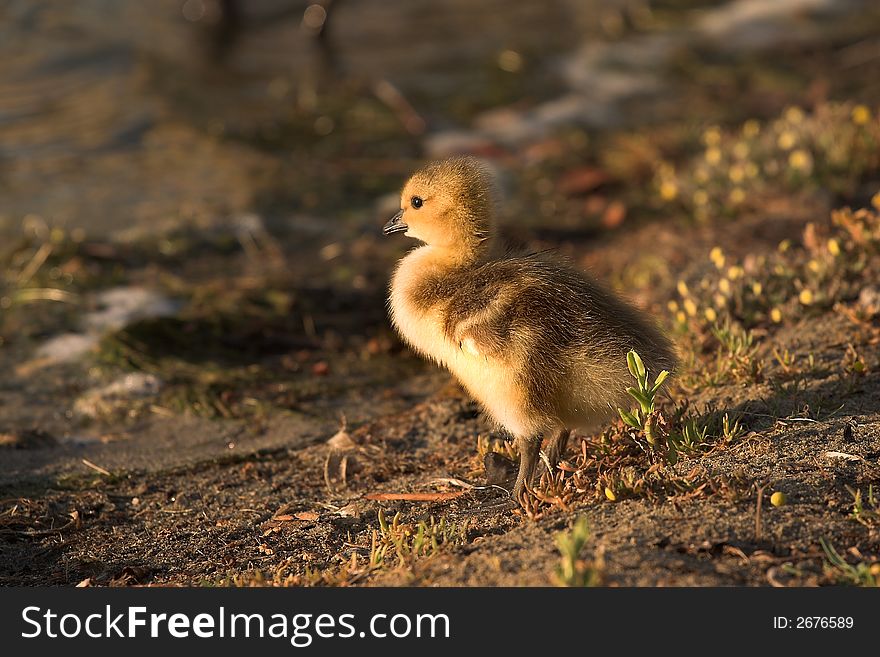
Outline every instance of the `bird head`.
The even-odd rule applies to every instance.
[[[383,228],[385,235],[402,232],[431,246],[471,253],[490,237],[493,231],[499,196],[495,177],[486,163],[474,157],[456,157],[431,163],[414,173],[404,186],[401,195],[400,210]]]

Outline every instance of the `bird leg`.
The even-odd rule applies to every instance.
[[[520,461],[519,470],[512,493],[514,499],[519,500],[527,485],[531,485],[533,477],[538,461],[542,435],[526,436],[528,437],[519,436],[515,438],[515,443],[520,454]]]
[[[546,453],[547,459],[551,472],[556,466],[560,460],[567,446],[570,436],[571,431],[568,429],[561,429],[551,441]]]

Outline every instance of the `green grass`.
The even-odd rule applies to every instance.
[[[880,586],[880,564],[876,563],[859,562],[855,564],[848,563],[835,549],[831,543],[824,538],[820,538],[820,543],[826,556],[829,573],[839,582],[864,587],[875,587]]]
[[[570,531],[557,533],[555,540],[560,554],[560,562],[555,571],[555,579],[560,586],[569,587],[579,587],[596,586],[601,583],[601,568],[599,564],[587,562],[582,557],[582,553],[590,536],[589,524],[586,518],[582,516],[576,519]]]
[[[854,489],[848,486],[847,489],[853,497],[852,511],[850,515],[853,519],[867,527],[871,528],[880,526],[880,502],[875,498],[873,484],[868,485],[867,497],[863,497],[861,490]]]
[[[374,569],[388,566],[393,562],[402,567],[410,564],[416,560],[430,557],[451,546],[465,544],[467,535],[467,525],[448,522],[445,518],[436,519],[432,516],[426,521],[420,521],[414,524],[404,523],[400,511],[389,522],[383,510],[378,511],[379,529],[373,531],[369,560],[370,567]]]
[[[640,357],[635,351],[630,351],[627,356],[628,367],[637,384],[627,389],[628,393],[638,402],[639,406],[630,410],[618,409],[620,419],[670,464],[675,464],[681,456],[696,456],[720,442],[731,442],[745,434],[738,418],[727,412],[712,411],[703,416],[690,415],[687,401],[682,402],[670,413],[665,413],[657,407],[657,397],[669,373],[664,369],[650,385],[648,381],[648,374]],[[751,348],[751,341],[744,336],[730,337],[732,347],[740,352]],[[606,493],[607,498],[615,497]]]

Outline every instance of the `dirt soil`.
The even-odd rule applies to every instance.
[[[541,586],[545,585],[740,586],[878,585],[880,576],[880,102],[875,9],[854,16],[797,14],[795,37],[767,46],[698,37],[716,3],[658,2],[653,14],[626,9],[610,35],[591,23],[601,47],[577,49],[581,25],[560,42],[590,84],[609,72],[658,86],[608,100],[602,113],[577,105],[588,121],[533,126],[543,103],[592,102],[575,75],[539,66],[538,46],[496,34],[467,79],[473,102],[455,103],[455,71],[443,70],[436,84],[404,67],[399,88],[428,122],[427,134],[414,134],[361,73],[318,93],[318,105],[297,107],[284,69],[263,51],[300,33],[271,15],[228,56],[223,75],[173,67],[177,54],[150,52],[148,32],[133,47],[46,4],[19,25],[24,41],[45,14],[62,36],[45,57],[76,51],[78,83],[58,114],[16,113],[0,124],[3,206],[0,235],[0,585]],[[651,420],[661,440],[615,419],[595,435],[573,436],[560,469],[542,478],[521,508],[507,496],[516,454],[448,375],[407,351],[388,326],[384,292],[395,263],[411,245],[378,232],[397,205],[396,191],[414,165],[450,142],[492,159],[504,176],[508,198],[505,235],[537,251],[549,249],[609,282],[655,318],[676,342],[682,364],[660,391]],[[5,57],[0,70],[23,107],[57,85],[35,75],[56,70],[41,59]],[[423,65],[442,65],[441,33]],[[347,43],[343,58],[358,62],[359,41]],[[340,16],[343,32],[357,28],[357,15]],[[542,30],[572,9],[560,4]],[[401,54],[376,52],[389,67]]]
[[[3,457],[26,473],[48,451],[66,450],[68,467],[55,472],[54,479],[11,480],[7,467],[2,520],[2,582],[6,584],[204,584],[256,582],[403,585],[551,585],[560,556],[553,538],[579,516],[588,518],[591,530],[583,555],[597,564],[602,582],[611,585],[804,585],[837,581],[819,539],[862,561],[878,558],[878,528],[852,519],[853,490],[867,491],[880,472],[880,383],[871,333],[835,311],[800,319],[762,341],[761,352],[813,353],[817,367],[796,392],[770,385],[779,376],[779,365],[764,374],[764,383],[699,386],[688,396],[694,408],[710,404],[739,416],[746,432],[731,443],[668,467],[671,472],[705,471],[705,487],[648,499],[639,495],[611,502],[601,490],[586,490],[560,505],[547,504],[528,513],[510,504],[500,488],[464,489],[458,498],[433,501],[371,501],[370,493],[457,492],[450,478],[483,485],[487,475],[477,447],[478,436],[494,436],[474,403],[445,375],[414,361],[386,336],[381,313],[364,308],[364,316],[375,316],[377,337],[365,356],[342,352],[380,367],[384,358],[399,359],[422,373],[421,389],[402,394],[398,386],[372,385],[365,394],[374,405],[375,419],[348,427],[343,438],[304,434],[296,418],[247,420],[191,417],[193,412],[167,419],[160,403],[128,420],[101,420],[106,429],[162,441],[165,431],[183,431],[199,442],[206,433],[235,444],[225,455],[206,458],[195,450],[188,465],[170,467],[149,448],[139,457],[147,467],[118,469],[109,455],[132,440],[126,436],[108,436],[85,446],[61,440],[48,429],[9,433]],[[380,509],[411,527],[432,517],[462,528],[462,540],[442,545],[431,556],[388,558],[382,567],[367,567]],[[588,255],[611,262],[622,245],[655,244],[652,226],[619,235]],[[848,345],[872,355],[867,372],[854,381],[836,371]],[[312,362],[307,375],[325,382],[333,357],[319,349],[300,358]],[[567,458],[575,463],[577,453],[596,449],[596,437],[576,437]],[[694,244],[694,237],[685,233],[661,246],[673,254]],[[284,353],[258,359],[262,368],[284,371]],[[776,508],[768,500],[771,492],[784,491],[789,502]],[[37,426],[61,426],[68,423],[48,420]]]

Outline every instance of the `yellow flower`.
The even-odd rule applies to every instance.
[[[820,264],[817,260],[813,259],[808,262],[808,269],[814,273],[818,273],[820,269]]]
[[[720,269],[724,267],[725,257],[721,248],[716,246],[711,249],[709,256],[711,261],[715,264],[716,268]]]
[[[866,106],[861,104],[854,107],[851,114],[852,121],[857,125],[866,125],[871,119],[871,110]]]
[[[726,278],[721,278],[718,283],[718,287],[721,292],[726,295],[729,295],[731,291],[730,281]]]
[[[679,308],[679,307],[678,303],[674,300],[672,300],[668,302],[667,307],[670,312],[674,313],[678,312]]]
[[[778,248],[779,253],[785,253],[789,249],[791,245],[791,241],[788,239],[784,239],[779,243]]]
[[[809,172],[812,168],[813,161],[810,153],[802,149],[797,149],[790,154],[789,159],[789,166],[794,169],[805,172]]]
[[[737,142],[734,146],[732,150],[734,156],[738,159],[743,160],[747,158],[749,153],[749,149],[748,145],[744,142]]]
[[[786,121],[791,124],[795,125],[799,124],[803,121],[804,117],[804,113],[802,109],[796,106],[790,106],[785,112],[784,116]]]
[[[683,280],[679,280],[677,284],[677,290],[682,297],[687,297],[689,294],[689,290],[687,284]]]
[[[871,198],[871,203],[876,210],[880,211],[880,191],[879,191]]]
[[[721,129],[717,126],[712,126],[704,131],[702,138],[705,145],[708,146],[717,146],[721,140]]]
[[[663,178],[669,178],[675,176],[675,167],[671,164],[667,162],[661,161],[656,165],[657,176]]]
[[[797,140],[796,136],[792,131],[786,130],[780,134],[777,140],[777,144],[779,148],[786,151],[792,149],[795,145]]]
[[[716,147],[711,147],[706,149],[705,155],[705,159],[709,164],[716,165],[720,162],[722,158],[722,154],[720,149]]]
[[[523,58],[517,51],[507,49],[501,52],[497,58],[497,65],[504,71],[512,73],[518,72],[522,68],[523,62]]]
[[[714,303],[716,307],[720,309],[726,307],[727,299],[721,294],[716,294],[713,299],[714,299]]]
[[[728,270],[728,276],[731,280],[735,280],[740,277],[744,274],[744,270],[739,266],[731,266]]]
[[[674,200],[677,196],[678,192],[678,187],[674,181],[665,180],[660,184],[659,191],[660,195],[663,200],[670,201]]]
[[[696,206],[703,206],[707,204],[709,200],[709,194],[704,190],[700,189],[695,191],[693,195],[693,200]]]
[[[694,174],[695,179],[700,183],[705,183],[709,180],[711,176],[707,168],[703,166],[699,166]]]
[[[753,162],[747,162],[744,166],[744,170],[747,177],[752,178],[757,177],[760,171],[758,166]]]
[[[743,135],[748,138],[752,138],[758,135],[760,131],[760,123],[756,120],[752,119],[747,121],[743,124],[742,131]]]
[[[686,313],[690,316],[695,316],[697,312],[697,307],[693,300],[689,298],[684,300],[683,306]]]
[[[839,255],[841,251],[839,243],[837,240],[832,238],[828,240],[827,246],[830,253],[835,257]]]
[[[763,288],[761,283],[759,282],[754,282],[752,285],[752,291],[755,296],[759,296],[762,294]]]
[[[611,501],[616,501],[617,498],[615,493],[614,492],[611,488],[606,486],[604,490],[605,495],[608,500]]]
[[[780,323],[782,320],[782,315],[781,310],[777,308],[772,308],[770,315],[771,320],[775,323]]]
[[[687,319],[687,318],[684,312],[680,311],[676,314],[676,319],[678,323],[682,324],[686,323]]]
[[[705,309],[704,314],[706,319],[711,322],[715,322],[717,319],[717,313],[712,307]]]
[[[776,507],[786,506],[788,500],[786,494],[780,491],[775,491],[771,496],[770,500],[772,505]]]
[[[731,166],[728,172],[728,176],[732,183],[739,183],[743,181],[745,177],[745,172],[744,167],[735,164]]]
[[[805,289],[800,292],[799,296],[799,300],[801,304],[805,305],[809,305],[813,303],[814,297],[812,291],[808,289]]]
[[[729,200],[732,204],[736,205],[740,204],[744,201],[746,197],[745,193],[742,188],[738,187],[734,187],[731,191],[729,195]]]

